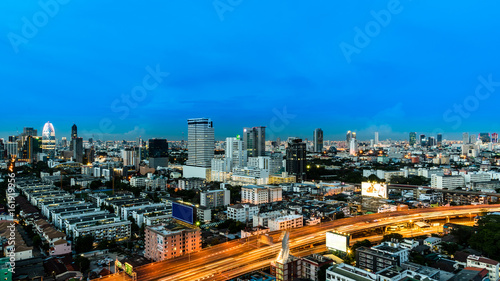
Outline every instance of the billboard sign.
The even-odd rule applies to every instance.
[[[364,196],[380,198],[388,199],[388,191],[387,184],[383,183],[379,183],[363,182],[362,185],[362,191],[361,195]]]
[[[128,263],[125,263],[125,271],[128,275],[132,275],[133,273],[133,266]]]
[[[175,202],[173,202],[172,205],[172,216],[173,218],[187,223],[192,224],[194,223],[194,207]]]
[[[347,250],[349,246],[349,237],[351,237],[347,234],[342,234],[335,232],[331,231],[327,231],[329,232],[326,232],[326,247],[331,250],[335,250],[348,253],[347,252]]]

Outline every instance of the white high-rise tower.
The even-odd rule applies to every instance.
[[[187,165],[192,166],[210,168],[211,166],[211,161],[214,156],[215,142],[214,137],[214,133],[213,122],[208,118],[196,118],[194,119],[188,119],[188,159],[186,163]]]

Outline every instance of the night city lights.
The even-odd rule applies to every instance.
[[[241,0],[98,2],[59,0],[20,1],[6,0],[0,2],[0,31],[2,35],[0,73],[4,122],[0,126],[0,280],[75,281],[79,280],[128,281],[449,281],[500,280],[500,156],[498,107],[500,87],[500,40],[498,34],[500,3],[494,0],[441,2],[403,0],[347,1],[255,1]]]

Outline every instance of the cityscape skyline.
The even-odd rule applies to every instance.
[[[346,133],[351,131],[356,134],[356,139],[363,141],[377,140],[382,141],[390,140],[395,141],[409,141],[411,133],[416,132],[418,136],[423,135],[427,137],[441,138],[442,140],[453,141],[458,141],[462,140],[463,134],[467,133],[478,136],[482,133],[486,133],[490,134],[497,133],[497,131],[465,131],[457,133],[450,133],[439,131],[429,132],[411,131],[399,133],[385,134],[380,131],[367,132],[352,130],[348,130],[344,132],[336,134],[325,134],[324,140],[333,141],[345,141]],[[105,135],[97,133],[92,135],[92,131],[85,130],[79,131],[79,135],[85,142],[90,138],[95,140],[128,141],[134,141],[138,138],[144,139],[165,138],[171,141],[187,141],[187,126],[181,134],[176,136],[171,134],[151,135],[120,135],[123,137]],[[314,130],[319,128],[311,125],[312,131],[307,134],[296,134],[292,133],[275,135],[271,129],[271,137],[266,136],[265,141],[278,139],[285,140],[289,137],[297,137],[302,139],[306,139],[310,141],[314,141]],[[79,124],[73,123],[67,131],[49,121],[56,132],[56,139],[58,142],[65,138],[71,140],[74,126]],[[228,137],[234,137],[239,135],[243,136],[245,129],[253,125],[241,127],[239,132],[236,128],[233,134],[227,135],[217,134],[217,125],[215,122],[214,129],[215,141],[224,141]],[[8,140],[8,136],[17,136],[22,134],[25,129],[34,129],[36,136],[36,131],[42,132],[43,129],[38,130],[36,126],[24,126],[19,130],[13,131],[3,136],[0,135],[0,139]],[[264,126],[267,131],[269,131],[268,127]],[[398,138],[392,138],[389,136],[395,136]],[[40,127],[43,128],[46,122]],[[321,127],[322,132],[325,131]],[[206,117],[198,117],[201,118],[208,118]]]

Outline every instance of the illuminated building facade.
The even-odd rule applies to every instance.
[[[48,159],[53,159],[55,156],[56,139],[55,135],[55,131],[53,125],[49,122],[47,122],[44,126],[42,132],[42,151],[47,154]]]
[[[417,136],[416,132],[410,132],[409,135],[409,144],[410,146],[414,146],[416,143],[416,134]]]

